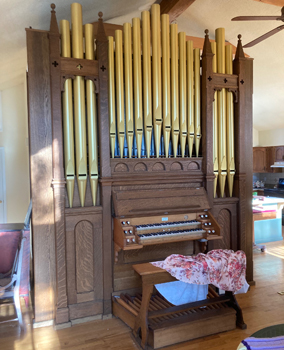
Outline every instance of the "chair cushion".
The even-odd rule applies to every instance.
[[[7,285],[11,282],[11,277],[6,277],[1,279],[0,277],[0,287],[3,287]]]
[[[21,235],[21,230],[17,231],[0,231],[0,274],[4,274],[11,270],[13,266],[15,256],[19,243],[19,242]]]

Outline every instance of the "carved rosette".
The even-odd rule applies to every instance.
[[[169,158],[163,159],[111,159],[111,163],[112,173],[113,176],[120,175],[126,175],[130,176],[131,174],[136,175],[143,174],[145,175],[153,173],[163,173],[163,174],[167,173],[192,174],[202,174],[201,167],[202,169],[202,158],[196,158],[195,160],[189,159],[183,159]]]

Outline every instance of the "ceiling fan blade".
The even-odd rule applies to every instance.
[[[257,20],[284,20],[284,17],[282,16],[239,16],[231,19],[231,21],[240,21]]]
[[[246,48],[251,47],[266,39],[275,34],[284,29],[284,25],[282,25],[270,31],[254,40],[243,46],[243,48]]]

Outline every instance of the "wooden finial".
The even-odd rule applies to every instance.
[[[202,53],[202,57],[203,57],[209,54],[212,55],[212,51],[211,46],[209,39],[209,31],[207,28],[205,31],[205,36],[203,48]]]
[[[99,18],[98,22],[97,39],[97,41],[107,41],[107,39],[104,28],[103,21],[102,16],[103,18],[103,13],[100,11],[98,14]]]
[[[56,34],[54,33],[59,34],[59,30],[56,18],[56,11],[54,10],[56,7],[54,3],[53,2],[50,6],[52,10],[51,11],[51,15],[50,28],[50,32]]]
[[[245,57],[243,49],[241,40],[242,36],[240,33],[238,36],[238,41],[235,57],[235,59],[242,58],[244,58]]]

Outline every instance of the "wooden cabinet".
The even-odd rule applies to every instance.
[[[278,162],[283,161],[284,153],[284,146],[273,146],[271,147],[267,147],[268,153],[269,172],[274,173],[282,172],[282,168],[271,168],[271,164],[272,165],[276,162]]]
[[[267,147],[254,147],[253,150],[253,172],[257,173],[261,173],[268,172],[268,156]]]
[[[273,151],[272,149],[273,158],[274,156],[274,161],[283,161],[284,155],[284,146],[275,146],[277,147],[272,147]]]
[[[271,168],[271,167],[275,162],[284,161],[284,146],[271,146],[269,147],[254,147],[253,150],[253,172],[256,173],[275,173],[282,172],[282,168]]]
[[[257,193],[257,196],[264,196],[264,189],[256,189],[251,192],[256,193]]]

